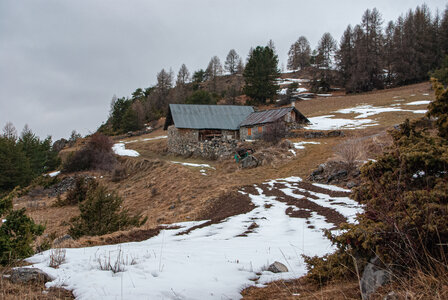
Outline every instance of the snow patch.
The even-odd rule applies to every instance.
[[[426,105],[432,102],[429,100],[422,100],[420,101],[415,101],[404,104],[407,105]]]
[[[335,191],[346,192],[351,192],[351,190],[349,189],[345,189],[334,185],[322,184],[317,183],[313,183],[314,187],[315,186],[329,190]]]
[[[62,172],[60,171],[55,171],[47,174],[49,175],[47,176],[53,177],[57,176]]]
[[[293,144],[296,149],[305,149],[305,144],[320,144],[320,142],[315,142],[311,141],[305,142],[307,141],[303,141],[294,143]]]
[[[311,125],[305,127],[305,129],[316,130],[326,130],[349,129],[360,129],[364,128],[368,126],[375,126],[379,124],[375,123],[374,124],[374,120],[368,119],[352,120],[354,119],[345,119],[331,118],[335,115],[326,115],[324,116],[320,116],[316,117],[308,118],[311,123]]]
[[[137,151],[128,149],[125,149],[125,144],[123,143],[117,143],[113,145],[112,149],[114,153],[120,156],[138,157],[140,155]]]
[[[208,164],[201,164],[189,163],[183,162],[171,161],[171,163],[184,165],[185,166],[195,167],[206,168],[214,169],[216,168],[212,167]]]

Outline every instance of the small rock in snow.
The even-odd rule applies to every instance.
[[[287,267],[283,264],[277,261],[276,261],[268,267],[268,271],[275,273],[287,272],[289,271]]]

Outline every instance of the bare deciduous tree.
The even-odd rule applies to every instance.
[[[162,69],[157,75],[157,88],[162,94],[166,94],[172,86],[173,82],[173,73],[171,69],[168,73],[165,69]]]
[[[305,67],[309,65],[311,56],[311,48],[309,42],[305,36],[300,36],[296,42],[292,44],[288,53],[288,61],[287,68],[291,70],[303,69]]]
[[[225,70],[229,72],[230,74],[234,74],[236,73],[238,69],[238,65],[240,61],[240,58],[236,51],[233,49],[231,49],[228,54],[226,58],[225,65]]]
[[[179,86],[183,86],[190,81],[190,73],[185,64],[182,64],[181,68],[180,68],[177,76],[176,85]]]
[[[213,56],[210,61],[206,70],[207,75],[208,79],[213,80],[218,76],[222,75],[223,69],[220,60],[217,56]]]
[[[334,52],[336,49],[336,41],[335,41],[330,33],[326,32],[327,33],[324,33],[320,40],[318,44],[317,51],[318,49],[318,65],[323,68],[330,68],[333,60],[333,56]]]
[[[12,122],[7,122],[3,129],[3,137],[4,137],[8,139],[16,140],[17,138],[17,132],[15,127]]]

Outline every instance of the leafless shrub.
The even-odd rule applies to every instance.
[[[50,258],[49,267],[56,268],[58,268],[61,264],[65,262],[66,255],[66,251],[65,249],[57,248],[56,249],[52,249],[50,253]]]
[[[121,249],[119,247],[117,256],[115,258],[111,258],[110,251],[108,256],[104,255],[105,256],[100,256],[97,260],[99,269],[105,271],[111,271],[114,273],[122,272],[125,271],[125,266],[130,265],[135,265],[137,262],[136,258],[128,255],[126,255],[126,257]]]
[[[116,159],[113,153],[112,148],[113,143],[110,138],[100,133],[95,133],[89,140],[88,144],[68,158],[63,167],[63,172],[69,172],[85,170],[112,170],[116,162]]]
[[[346,163],[349,168],[354,168],[358,161],[362,160],[365,156],[365,150],[361,140],[357,139],[353,139],[344,142],[338,145],[335,150],[335,153],[338,158],[345,163]]]
[[[112,170],[112,176],[111,180],[114,182],[118,182],[126,178],[127,173],[125,167],[121,165],[117,166]]]

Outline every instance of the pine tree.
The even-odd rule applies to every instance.
[[[147,218],[142,219],[140,215],[130,216],[127,210],[122,208],[123,199],[114,191],[110,192],[103,185],[94,185],[88,190],[86,200],[79,204],[80,216],[72,220],[72,225],[70,229],[70,234],[76,238],[77,238],[83,235],[102,235],[120,230],[123,230],[133,226],[138,226],[142,225],[146,222]]]
[[[29,161],[21,147],[12,139],[8,139],[0,136],[0,195],[5,192],[12,190],[17,186],[26,186],[30,182],[33,177]]]
[[[278,68],[278,57],[271,48],[259,46],[253,50],[243,73],[245,84],[243,91],[246,95],[253,99],[254,103],[262,104],[266,103],[266,99],[270,99],[272,103],[277,93],[278,87],[276,80],[280,74]]]

